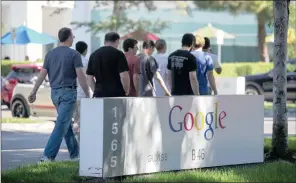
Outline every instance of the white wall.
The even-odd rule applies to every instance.
[[[48,34],[57,39],[58,39],[58,30],[62,27],[69,27],[72,17],[72,10],[73,9],[67,8],[59,13],[60,14],[53,14],[53,13],[56,9],[56,7],[52,7],[44,6],[42,8],[42,27],[43,33],[44,33]],[[48,45],[43,47],[43,57],[44,59],[45,54],[51,49],[57,45]]]
[[[1,18],[5,26],[5,30],[6,32],[10,31],[12,27],[17,27],[24,24],[26,15],[26,1],[10,1],[5,7]],[[10,45],[2,45],[2,56],[8,56],[13,60],[24,60],[26,54],[26,50],[25,46],[21,46],[15,45],[16,46]]]
[[[14,28],[18,27],[22,25],[26,25],[30,28],[39,32],[42,32],[42,17],[40,16],[41,10],[42,1],[11,1],[8,3],[6,3],[5,13],[3,14],[2,21],[6,26],[5,31],[7,32]],[[32,45],[34,44],[26,46],[22,45],[2,45],[3,49],[2,50],[2,55],[9,56],[13,60],[23,60],[27,54],[31,60],[35,60],[42,57],[42,45]]]
[[[10,11],[10,7],[7,5],[2,5],[1,8],[1,24],[2,22],[1,26],[2,30],[1,31],[1,37],[5,35],[7,31],[9,31],[11,27],[10,26],[8,23],[10,18],[8,15]],[[1,53],[2,58],[1,58],[2,60],[5,56],[9,56],[10,50],[11,48],[8,46],[1,45],[1,51],[2,55]]]
[[[61,3],[57,1],[5,1],[2,4],[2,15],[1,19],[5,26],[5,33],[11,30],[12,27],[17,27],[21,25],[26,24],[30,28],[40,32],[46,33],[52,36],[57,38],[58,29],[65,26],[70,26],[70,21],[90,21],[91,17],[91,10],[96,3],[93,1],[65,1]],[[28,55],[31,61],[35,61],[36,59],[43,58],[49,49],[52,48],[52,45],[45,46],[39,45],[31,44],[27,46],[14,45],[2,45],[2,57],[6,56],[10,56],[11,60],[24,60],[25,56]],[[75,41],[84,40],[89,46],[89,52],[91,49],[91,38],[90,33],[85,32],[86,28],[80,28],[73,31],[76,37]],[[175,7],[175,3],[159,2],[155,2],[155,4],[158,8],[171,7]],[[50,15],[55,9],[57,7],[62,7],[67,9],[58,14],[51,16]],[[80,4],[73,10],[75,2],[76,3]],[[110,8],[112,7],[112,3],[110,3]],[[100,43],[103,44],[103,38]],[[103,8],[109,8],[104,6]]]
[[[52,14],[56,9],[55,7],[51,7],[43,6],[42,9],[42,18],[43,22],[42,26],[43,32],[44,33],[48,34],[56,38],[58,38],[58,31],[61,27],[65,27],[70,26],[70,24],[72,17],[72,9],[70,9],[68,8],[62,11],[58,14]]]
[[[42,33],[42,8],[43,2],[41,1],[27,1],[26,23],[26,26],[38,32]],[[32,62],[38,59],[42,59],[43,57],[42,50],[43,52],[43,45],[37,44],[28,44],[27,47],[27,54]]]
[[[73,7],[74,2],[70,1],[62,4],[52,3],[48,3],[48,1],[6,1],[2,6],[2,15],[1,19],[5,27],[5,33],[11,30],[12,27],[17,27],[22,25],[26,25],[30,28],[39,32],[47,33],[57,38],[57,31],[60,27],[65,26],[69,26],[69,22],[71,22],[72,16],[71,10],[67,10],[58,15],[49,16],[51,10],[56,9],[48,6],[61,7]],[[10,56],[11,60],[16,60],[23,61],[26,55],[28,55],[31,61],[35,61],[37,59],[44,58],[47,49],[42,48],[47,46],[34,44],[30,44],[26,46],[14,45],[2,45],[1,48],[2,53],[2,57]]]
[[[75,22],[90,22],[91,20],[91,3],[88,1],[75,1],[74,10],[73,8],[72,17],[72,21]],[[72,48],[76,49],[75,48],[75,46],[76,42],[81,41],[85,41],[88,46],[88,52],[86,56],[88,58],[90,54],[91,50],[91,33],[86,31],[89,28],[85,27],[75,28],[75,26],[72,26],[73,33],[75,37],[74,42]]]

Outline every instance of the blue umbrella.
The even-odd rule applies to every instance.
[[[12,38],[12,32],[9,32],[4,35],[1,39],[1,43],[4,44],[19,44],[21,45],[31,43],[46,45],[47,44],[55,43],[58,41],[49,35],[35,31],[25,26],[21,26],[15,29],[15,43],[14,40]]]

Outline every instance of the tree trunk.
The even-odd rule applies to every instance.
[[[265,40],[266,35],[265,20],[264,15],[259,13],[258,15],[257,13],[258,29],[258,44],[260,53],[260,57],[261,61],[268,62],[269,62],[269,58],[267,46]]]
[[[273,91],[274,96],[273,101],[273,125],[272,144],[272,148],[270,154],[276,157],[280,158],[284,158],[288,152],[288,130],[287,115],[286,96],[287,90],[286,86],[287,82],[287,69],[286,65],[287,55],[287,44],[288,22],[288,4],[287,0],[274,0],[273,4],[274,10],[274,39],[275,37],[274,46],[274,67],[273,84],[274,82]]]
[[[112,18],[112,26],[111,31],[115,31],[114,32],[118,31],[119,27],[118,24],[117,20],[118,22],[118,17],[120,16],[121,10],[121,1],[117,0],[114,0],[113,3]]]

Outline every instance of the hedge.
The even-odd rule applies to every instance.
[[[17,64],[24,64],[33,63],[31,62],[23,61],[19,61],[5,60],[1,60],[1,76],[6,76],[11,70],[12,65]],[[44,61],[43,60],[39,60],[40,61],[36,61],[39,63]],[[35,63],[36,63],[36,62],[32,62]]]
[[[265,73],[269,71],[273,68],[273,63],[269,63],[259,62],[256,63],[252,62],[244,62],[242,63],[226,63],[222,64],[222,73],[219,75],[215,73],[216,76],[219,77],[235,77],[248,75],[253,74]],[[27,62],[12,61],[2,60],[1,63],[1,76],[5,76],[10,72],[12,64],[20,64],[29,63]],[[41,60],[37,62],[44,62]]]
[[[214,72],[216,77],[233,77],[244,76],[254,74],[265,73],[269,71],[273,68],[273,63],[255,62],[242,62],[240,63],[226,63],[222,64],[222,73],[219,75]]]

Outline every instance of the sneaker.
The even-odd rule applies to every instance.
[[[41,163],[52,162],[53,160],[48,158],[44,156],[39,160],[38,164],[39,163]]]
[[[76,161],[74,162],[78,161],[77,162],[79,161],[79,157],[74,157],[76,158],[71,158],[71,161]]]

